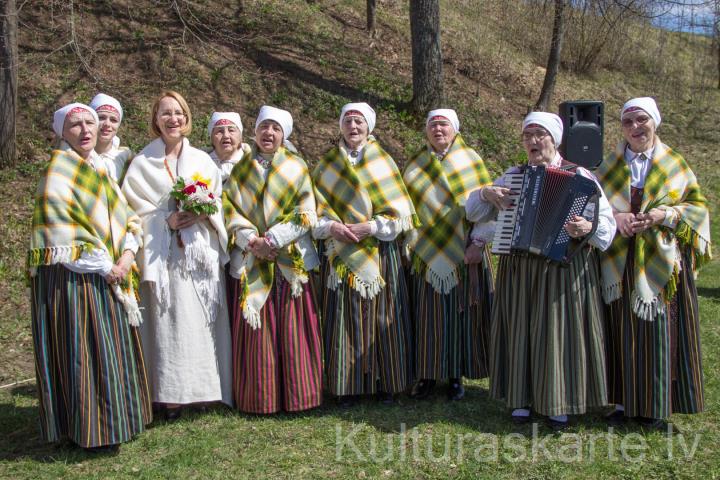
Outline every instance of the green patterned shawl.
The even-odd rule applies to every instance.
[[[701,192],[695,176],[682,156],[656,138],[651,167],[645,182],[641,211],[645,210],[650,203],[660,198],[662,209],[672,208],[678,214],[679,220],[674,230],[663,226],[649,229],[635,237],[634,292],[629,292],[634,312],[643,319],[651,320],[664,311],[666,301],[675,295],[680,263],[680,245],[689,248],[693,264],[685,267],[696,269],[709,260],[711,256],[709,214],[706,200]],[[626,143],[622,142],[615,153],[607,158],[598,169],[597,176],[606,194],[614,212],[630,212],[630,170],[624,158]],[[603,295],[607,304],[622,297],[622,279],[630,240],[617,234],[608,250],[602,254]]]
[[[419,228],[416,233],[408,238],[407,246],[413,253],[413,268],[420,273],[424,272],[426,281],[432,285],[437,292],[445,294],[458,284],[459,278],[458,266],[463,262],[466,238],[465,205],[471,192],[493,182],[481,157],[463,141],[462,136],[458,133],[444,158],[440,159],[427,148],[418,153],[407,165],[403,174],[403,178],[416,208],[423,227]]]
[[[309,228],[313,227],[317,221],[315,201],[308,168],[303,159],[281,146],[275,154],[266,178],[264,169],[255,159],[257,152],[255,145],[238,163],[233,170],[224,187],[223,200],[226,227],[230,236],[230,246],[234,245],[235,232],[249,228],[262,237],[273,225],[290,222]],[[243,314],[249,324],[256,328],[260,325],[260,311],[267,299],[273,284],[276,265],[291,286],[294,296],[302,292],[302,284],[308,281],[307,270],[295,241],[281,250],[274,262],[257,259],[249,251],[244,253],[243,267],[241,273],[243,284],[242,304]]]
[[[97,170],[70,148],[66,150],[54,150],[49,164],[38,186],[32,220],[30,245],[28,255],[28,266],[33,274],[36,267],[61,263],[70,263],[78,259],[84,251],[101,250],[107,251],[113,262],[117,261],[123,253],[126,234],[131,231],[141,243],[140,220],[131,209],[116,183],[108,175],[98,155],[94,159]],[[127,311],[130,323],[137,326],[141,320],[133,289],[135,272],[131,272],[119,289],[115,287],[114,292]]]
[[[343,148],[336,147],[329,151],[316,166],[312,174],[318,206],[318,216],[324,216],[332,220],[348,224],[368,222],[375,216],[383,216],[398,223],[402,231],[414,228],[417,218],[413,205],[399,171],[393,159],[385,152],[372,135],[363,151],[363,155],[357,165],[352,166]],[[372,298],[379,293],[386,283],[380,275],[378,241],[375,237],[369,236],[358,243],[344,243],[331,238],[326,241],[326,251],[333,268],[328,281],[329,287],[334,289],[340,281],[345,280],[364,298]]]

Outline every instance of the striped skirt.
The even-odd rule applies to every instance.
[[[260,312],[261,327],[255,330],[246,322],[240,307],[241,281],[232,278],[229,287],[231,302],[233,381],[233,394],[236,405],[240,411],[257,414],[269,414],[284,410],[290,412],[305,410],[319,406],[322,400],[322,357],[319,321],[312,297],[312,280],[304,286],[302,294],[297,297],[292,297],[290,284],[280,275],[275,275],[275,283],[265,304]]]
[[[607,397],[603,315],[597,256],[594,249],[588,247],[574,258],[568,267],[535,256],[513,255],[500,257],[492,316],[490,372],[491,382],[491,394],[498,399],[504,399],[508,408],[530,407],[538,413],[550,416],[585,413],[588,408],[608,405]]]
[[[380,271],[386,285],[374,299],[364,299],[344,281],[334,290],[324,287],[322,300],[325,343],[325,364],[328,389],[333,395],[347,395],[373,394],[379,391],[393,394],[405,391],[413,381],[412,327],[410,317],[407,287],[396,242],[379,242]],[[323,255],[322,280],[326,280],[330,269],[327,257]]]
[[[624,405],[626,417],[668,418],[671,413],[698,413],[704,410],[704,399],[697,292],[692,269],[685,267],[690,264],[687,252],[683,252],[676,297],[668,305],[667,312],[660,315],[653,321],[643,321],[632,312],[630,302],[622,298],[607,306],[607,348],[609,395],[610,402]],[[634,262],[629,257],[623,279],[623,292],[632,292],[634,287]]]
[[[31,284],[32,322],[41,429],[46,441],[56,442],[65,436],[83,448],[97,447],[125,442],[144,430],[144,426],[152,421],[150,394],[138,329],[129,325],[125,313],[100,274],[77,274],[60,265],[40,267]]]
[[[416,378],[437,380],[464,377],[476,379],[487,377],[489,354],[488,350],[493,290],[492,267],[488,250],[485,249],[483,263],[461,266],[460,284],[454,288],[447,294],[438,293],[422,276],[411,274],[413,310],[414,314],[416,345]]]

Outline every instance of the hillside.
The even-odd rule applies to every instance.
[[[192,108],[194,128],[190,138],[193,145],[209,147],[205,127],[212,110],[240,111],[248,138],[252,133],[256,112],[265,103],[291,110],[296,124],[291,139],[311,164],[338,138],[337,115],[347,101],[368,101],[379,112],[375,134],[400,164],[423,144],[422,120],[407,110],[412,91],[408,1],[378,0],[377,39],[367,38],[364,0],[292,0],[186,1],[114,0],[50,1],[30,0],[20,3],[19,42],[20,47],[18,140],[19,160],[16,168],[0,170],[2,221],[0,225],[0,319],[0,386],[34,377],[24,262],[33,192],[52,140],[51,115],[58,106],[74,100],[88,102],[99,90],[119,98],[126,112],[119,136],[136,151],[148,142],[148,116],[152,101],[164,87],[182,92]],[[524,158],[519,142],[519,122],[536,99],[542,85],[552,11],[530,11],[529,2],[446,1],[440,2],[446,103],[458,111],[465,140],[478,149],[493,174]],[[617,111],[627,98],[644,95],[657,97],[663,117],[659,136],[688,159],[712,205],[714,238],[719,238],[717,217],[720,183],[717,154],[720,143],[720,91],[714,88],[710,39],[663,31],[639,23],[627,36],[615,38],[595,70],[583,75],[562,70],[553,102],[582,98],[604,100],[607,114],[605,134],[607,151],[620,139]],[[4,468],[14,476],[100,474],[91,468],[43,470],[6,461],[23,456],[23,449],[37,450],[40,457],[49,453],[36,445],[32,393],[0,391],[0,416],[13,421],[13,429],[0,428],[10,439],[0,439],[0,478]],[[711,323],[720,317],[720,289],[716,279],[720,271],[716,259],[700,277],[704,331],[709,348],[705,355],[710,412],[690,421],[693,429],[705,428],[712,439],[720,438],[717,407],[720,394],[718,375],[720,329]],[[568,467],[539,469],[525,464],[507,473],[549,475],[572,472]],[[321,461],[320,468],[307,470],[307,474],[344,476],[353,470]],[[718,462],[705,457],[694,468],[703,473],[720,473]],[[221,426],[225,414],[216,414],[192,427],[202,430]],[[242,420],[268,436],[275,421]],[[423,465],[420,476],[437,476],[439,467]],[[322,451],[322,441],[310,439],[310,456]],[[362,422],[365,411],[334,418]],[[382,432],[389,427],[381,420],[382,412],[370,412]],[[204,472],[178,469],[176,474],[203,477]],[[312,417],[297,420],[300,430],[310,428]],[[610,476],[638,473],[609,468]],[[484,416],[470,407],[462,412],[474,418]],[[370,467],[368,475],[382,474],[383,468]],[[662,474],[678,473],[664,463]],[[22,403],[23,417],[13,417]],[[402,476],[414,477],[410,468]],[[123,466],[123,475],[134,475]],[[176,438],[182,430],[170,430]],[[154,428],[153,442],[160,436]],[[69,463],[81,461],[71,455]]]

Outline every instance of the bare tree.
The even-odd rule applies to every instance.
[[[555,87],[556,79],[559,69],[561,58],[562,43],[564,38],[565,27],[564,12],[566,4],[566,0],[555,0],[555,7],[553,28],[550,48],[544,81],[539,98],[534,109],[542,111],[546,110],[550,102]]]
[[[371,38],[374,38],[376,33],[376,0],[366,0],[367,10],[367,27],[368,33]]]
[[[15,0],[0,0],[0,120],[0,167],[9,166],[15,164],[16,140],[16,131],[15,120],[17,101],[17,66],[18,62],[17,49],[17,16]]]
[[[413,96],[412,105],[414,110],[419,113],[423,113],[432,108],[440,106],[443,100],[442,77],[442,55],[440,43],[440,16],[438,0],[410,0],[410,14],[412,53],[413,87]]]

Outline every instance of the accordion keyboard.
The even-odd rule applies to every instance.
[[[491,252],[495,254],[510,254],[518,207],[518,203],[516,199],[511,207],[498,212],[495,231],[493,239]],[[522,173],[510,173],[505,175],[505,187],[511,189],[517,198],[522,191],[525,175]]]

